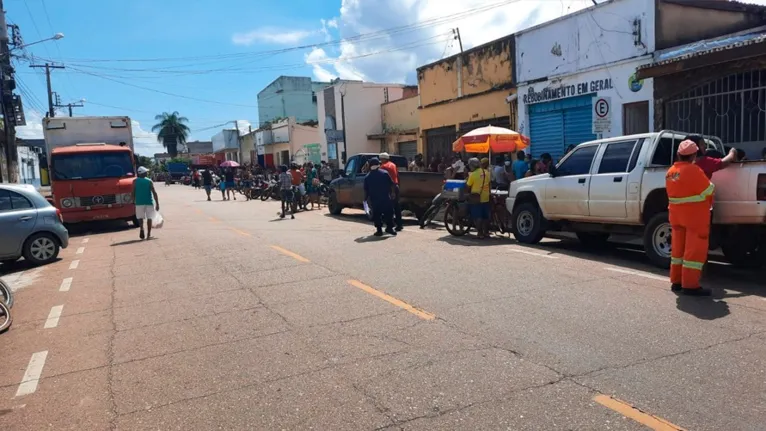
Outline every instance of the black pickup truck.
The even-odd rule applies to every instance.
[[[412,211],[418,219],[423,215],[430,205],[434,197],[441,192],[444,180],[443,174],[427,172],[407,172],[408,163],[405,157],[397,155],[391,155],[391,160],[398,168],[400,195],[399,199],[402,209]],[[370,158],[378,157],[378,154],[368,153],[356,154],[347,160],[345,171],[341,173],[341,177],[330,182],[329,210],[331,214],[338,215],[345,208],[363,208],[364,192],[364,179],[366,175],[362,169]]]

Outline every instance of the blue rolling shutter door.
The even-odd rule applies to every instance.
[[[541,154],[548,152],[554,157],[554,153],[558,151],[564,138],[564,117],[562,111],[549,111],[537,110],[537,105],[531,105],[529,114],[530,128],[531,151],[534,158],[539,158]]]
[[[592,134],[592,96],[577,97],[564,100],[564,145],[563,149],[570,145],[578,145],[582,143],[596,139],[596,135]]]

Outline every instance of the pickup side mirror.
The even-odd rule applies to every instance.
[[[549,175],[554,178],[558,176],[559,174],[557,170],[555,165],[552,162],[549,169]]]

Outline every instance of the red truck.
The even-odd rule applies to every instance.
[[[64,222],[70,224],[106,220],[129,220],[135,223],[135,207],[132,196],[132,186],[136,170],[131,121],[129,117],[60,117],[43,119],[43,127],[48,157],[53,205],[61,211]]]

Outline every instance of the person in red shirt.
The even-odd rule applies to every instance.
[[[381,163],[380,168],[388,173],[394,184],[394,197],[392,200],[396,225],[396,231],[400,231],[403,230],[402,210],[399,201],[399,188],[398,167],[390,159],[390,155],[385,152],[379,154],[379,158]]]
[[[714,173],[724,168],[730,164],[737,161],[737,150],[733,147],[726,156],[722,158],[718,158],[707,156],[707,146],[704,139],[701,135],[690,135],[683,140],[689,140],[695,143],[698,147],[698,152],[695,164],[701,168],[709,180]]]

